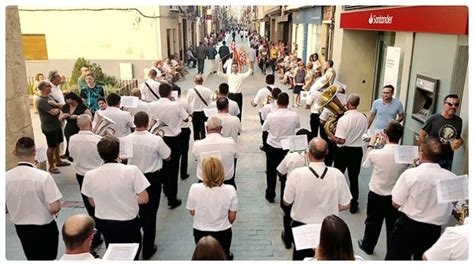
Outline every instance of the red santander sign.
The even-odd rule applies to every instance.
[[[468,35],[468,6],[405,6],[403,7],[395,7],[389,8],[354,11],[349,11],[341,13],[340,24],[340,28],[346,29],[384,31],[428,32],[445,34]]]

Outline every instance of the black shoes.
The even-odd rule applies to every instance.
[[[270,203],[275,203],[275,202],[274,198],[268,197],[270,196],[265,196],[266,200]]]
[[[230,253],[227,255],[227,260],[233,260],[234,258],[234,256],[232,252],[228,252]]]
[[[291,249],[292,248],[292,244],[291,241],[286,240],[285,233],[283,230],[281,233],[281,238],[285,245],[286,250],[287,249]]]
[[[153,247],[153,249],[151,253],[147,254],[143,254],[143,260],[147,260],[151,259],[151,258],[157,251],[157,247],[156,243]]]
[[[265,152],[265,148],[264,145],[260,145],[259,148],[261,151]]]
[[[366,248],[365,248],[363,244],[363,240],[361,240],[359,239],[357,243],[358,243],[358,245],[359,249],[360,249],[366,253],[366,254],[371,255],[373,254],[373,250],[371,251],[370,251]]]
[[[350,212],[352,214],[353,214],[357,213],[359,209],[358,204],[358,202],[352,203],[351,201]]]
[[[180,177],[181,180],[185,180],[191,176],[189,174],[185,174],[185,175]]]
[[[176,200],[168,201],[169,210],[170,209],[174,209],[179,206],[181,205],[182,201],[181,199],[174,199]]]

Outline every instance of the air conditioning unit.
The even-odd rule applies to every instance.
[[[179,6],[169,6],[169,11],[172,12],[180,12]]]

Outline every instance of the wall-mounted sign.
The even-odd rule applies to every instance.
[[[407,6],[405,7],[398,7],[379,9],[375,9],[356,11],[349,11],[341,13],[340,24],[340,28],[347,29],[386,31],[428,32],[445,34],[468,35],[468,6]]]
[[[387,51],[385,63],[385,68],[383,86],[388,85],[392,85],[397,91],[398,87],[398,80],[399,76],[400,62],[401,48],[397,47],[387,47]]]

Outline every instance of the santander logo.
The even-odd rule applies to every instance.
[[[368,22],[370,25],[375,24],[392,24],[393,20],[393,16],[387,15],[386,16],[380,15],[374,15],[371,13],[369,18],[368,21]]]

